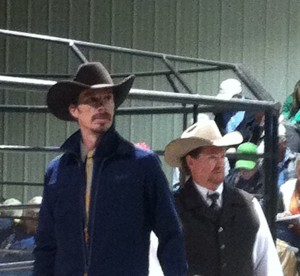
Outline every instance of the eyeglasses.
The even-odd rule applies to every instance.
[[[204,154],[200,153],[198,156],[199,159],[202,156],[206,158],[209,162],[213,162],[224,161],[225,155],[226,154]]]

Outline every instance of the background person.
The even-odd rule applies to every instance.
[[[299,202],[300,194],[300,158],[297,158],[296,163],[296,171],[297,177],[289,180],[280,187],[280,192],[282,196],[283,204],[284,208],[283,212],[277,215],[278,218],[284,218],[286,219],[277,223],[277,237],[282,240],[285,241],[292,246],[298,248],[300,251],[300,219],[291,220],[287,220],[291,215],[295,215],[300,214],[300,206]],[[298,256],[300,253],[298,250]]]
[[[257,145],[250,142],[246,142],[239,145],[236,151],[237,154],[243,154],[244,156],[239,157],[239,155],[237,156],[237,160],[235,164],[235,168],[231,170],[227,176],[225,177],[225,181],[229,186],[238,188],[243,190],[251,194],[254,194],[260,203],[262,201],[264,189],[263,176],[261,169],[258,165],[256,154],[257,154]],[[249,156],[247,159],[247,154]]]
[[[6,263],[11,262],[18,262],[22,261],[33,260],[33,256],[32,253],[35,246],[35,237],[36,229],[39,207],[35,208],[30,208],[24,209],[22,217],[18,224],[15,227],[13,233],[6,238],[1,244],[1,261]],[[40,204],[42,199],[40,196],[36,196],[26,203],[30,205],[35,204]]]
[[[288,146],[291,150],[296,152],[300,152],[300,131],[299,127],[300,121],[300,80],[295,84],[294,88],[293,93],[288,96],[283,104],[281,114],[282,115],[284,119],[284,123],[286,127],[287,133],[287,142]]]
[[[14,232],[15,228],[20,222],[20,221],[22,214],[22,210],[20,209],[8,209],[10,210],[5,210],[1,211],[0,226],[0,244],[10,236]],[[16,205],[17,206],[23,204],[17,199],[13,198],[9,198],[4,201],[1,205],[2,206],[12,206]]]
[[[219,128],[222,135],[235,131],[238,131],[242,134],[244,142],[252,142],[256,144],[259,142],[260,136],[263,130],[263,118],[262,113],[258,112],[254,113],[250,111],[238,111],[234,110],[232,111],[228,110],[220,113],[216,113],[214,119]],[[240,81],[236,79],[230,78],[221,82],[219,92],[216,97],[218,99],[228,100],[236,98],[237,99],[246,99],[242,94],[242,86]]]
[[[263,212],[257,200],[251,195],[239,189],[229,187],[224,182],[224,167],[225,147],[241,143],[243,139],[240,133],[234,132],[222,136],[215,122],[211,120],[198,122],[190,127],[177,139],[169,143],[165,149],[165,160],[171,167],[182,167],[191,178],[175,193],[176,204],[184,229],[185,245],[189,268],[188,275],[207,275],[211,276],[224,275],[274,276],[283,275],[278,256]]]
[[[152,151],[140,149],[127,141],[116,132],[113,122],[115,111],[127,97],[135,77],[129,76],[118,84],[114,84],[109,73],[100,62],[81,64],[73,80],[59,82],[50,88],[47,97],[48,109],[58,118],[65,121],[77,121],[80,130],[73,134],[61,147],[64,153],[50,162],[46,172],[43,199],[40,211],[35,256],[34,275],[87,275],[91,276],[110,275],[122,275],[139,276],[148,275],[150,232],[154,232],[158,238],[158,258],[165,276],[186,275],[186,262],[184,254],[182,230],[176,212],[172,196],[158,158]]]

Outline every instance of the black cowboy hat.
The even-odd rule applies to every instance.
[[[62,81],[58,82],[49,89],[47,96],[47,104],[51,113],[61,120],[69,121],[73,121],[74,119],[69,112],[69,106],[72,104],[76,104],[79,96],[82,91],[87,89],[96,90],[103,88],[112,88],[114,96],[115,108],[118,108],[126,98],[134,81],[134,75],[131,75],[126,78],[119,84],[114,84],[109,73],[103,65],[99,62],[88,62],[80,66],[73,80]]]

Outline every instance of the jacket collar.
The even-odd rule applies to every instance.
[[[95,155],[95,160],[101,158],[109,156],[113,154],[122,154],[120,155],[128,154],[132,154],[134,150],[134,145],[127,141],[118,134],[114,127],[111,127],[104,135],[99,143],[96,148]],[[67,139],[61,147],[61,151],[72,153],[80,158],[80,153],[81,133],[79,129]]]

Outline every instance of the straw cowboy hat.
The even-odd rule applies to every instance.
[[[95,91],[102,88],[112,88],[114,96],[115,107],[118,108],[126,98],[134,81],[134,75],[131,75],[126,78],[119,84],[114,84],[109,73],[103,65],[99,62],[88,62],[80,66],[73,80],[59,81],[49,89],[47,96],[47,104],[51,113],[61,120],[72,121],[75,119],[69,114],[69,106],[76,103],[81,92],[88,89]]]
[[[225,147],[239,144],[243,141],[243,137],[238,131],[232,132],[222,136],[214,120],[201,120],[194,124],[184,131],[180,138],[176,139],[172,141],[166,146],[165,151],[164,157],[166,162],[172,167],[181,167],[181,158],[185,156],[190,152],[195,149],[200,147],[209,146]]]

